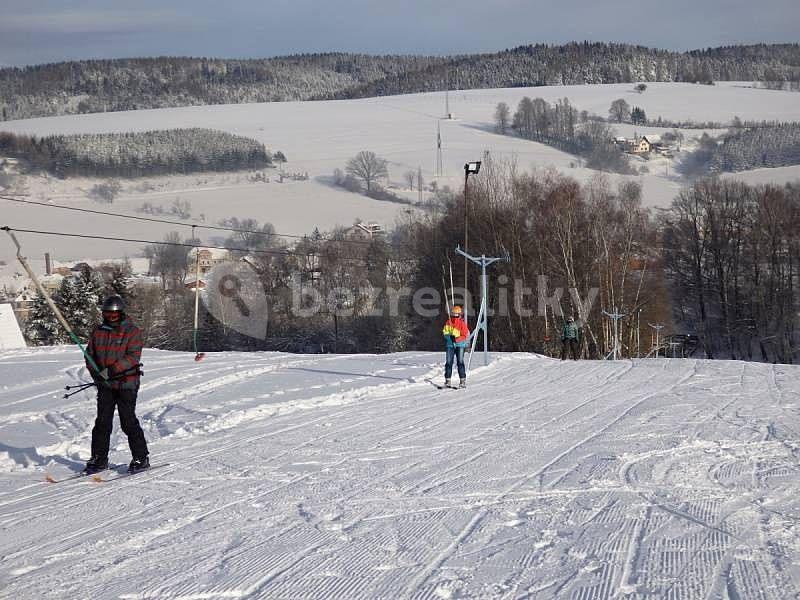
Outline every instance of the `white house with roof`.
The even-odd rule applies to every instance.
[[[231,260],[231,256],[228,250],[216,248],[206,248],[201,247],[197,248],[192,248],[188,253],[188,271],[193,275],[195,271],[196,261],[196,257],[199,253],[199,269],[201,275],[206,275],[217,265]]]

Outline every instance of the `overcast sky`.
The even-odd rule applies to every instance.
[[[743,43],[800,42],[800,0],[460,0],[173,0],[0,0],[0,65],[20,65],[76,59],[166,55],[232,57],[265,57],[305,52],[340,51],[374,53],[448,54],[493,51],[531,43],[561,43],[574,40],[630,42],[674,51]]]

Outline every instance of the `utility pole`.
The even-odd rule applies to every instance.
[[[423,202],[422,176],[422,171],[421,166],[418,166],[417,177],[418,193],[418,197],[420,206]]]
[[[642,310],[641,308],[637,310],[637,326],[636,330],[637,350],[637,359],[640,358],[640,318]]]
[[[471,361],[477,340],[477,335],[479,331],[483,331],[483,341],[484,363],[488,366],[488,284],[486,271],[486,267],[496,262],[501,261],[510,262],[510,257],[506,251],[502,257],[486,257],[484,254],[479,257],[474,257],[463,251],[457,245],[456,252],[464,256],[465,260],[473,262],[481,267],[481,301],[480,308],[474,330],[469,334],[472,339],[468,369],[471,365]]]
[[[436,173],[436,177],[443,177],[443,167],[442,144],[441,134],[440,127],[440,123],[437,119],[437,150]]]
[[[649,323],[647,324],[656,331],[656,341],[654,349],[656,353],[656,357],[658,357],[658,352],[660,347],[659,336],[660,330],[664,328],[665,325],[658,323],[655,324]],[[652,349],[650,353],[654,352]]]
[[[604,310],[601,312],[613,321],[613,326],[614,344],[611,352],[605,357],[613,356],[612,360],[617,360],[619,352],[618,346],[619,342],[618,329],[618,321],[627,315],[624,313],[619,313],[616,307],[614,307],[614,313],[609,313]]]

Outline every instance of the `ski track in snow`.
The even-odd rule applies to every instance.
[[[46,472],[60,480],[80,469],[88,454],[95,405],[91,391],[63,400],[63,384],[79,382],[86,373],[71,347],[0,352],[0,598],[222,599],[227,598],[375,598],[442,599],[471,598],[603,600],[797,598],[800,591],[800,367],[737,362],[663,359],[609,362],[562,362],[526,354],[496,354],[490,367],[474,367],[467,390],[436,390],[429,381],[441,379],[441,354],[321,356],[268,353],[212,353],[200,364],[184,353],[145,350],[145,372],[137,412],[148,439],[153,464],[171,463],[155,471],[102,484],[80,479],[53,485],[42,481]],[[110,459],[121,470],[129,459],[125,436],[115,430]]]

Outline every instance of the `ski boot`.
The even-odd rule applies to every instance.
[[[466,387],[466,379],[464,378],[465,379],[460,379],[460,382],[458,388],[461,389],[465,389]]]
[[[451,379],[447,378],[446,378],[444,383],[444,387],[448,388],[451,387]]]
[[[87,461],[85,468],[83,469],[83,473],[90,475],[108,469],[108,461],[107,457],[103,457],[94,455]]]
[[[141,458],[134,458],[129,465],[128,472],[133,473],[148,469],[150,467],[149,458],[145,456]]]

